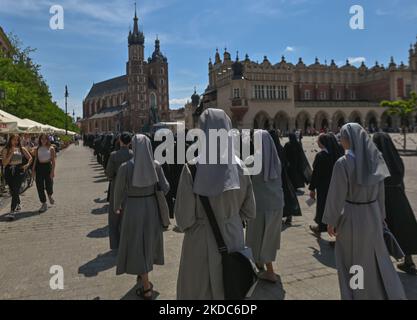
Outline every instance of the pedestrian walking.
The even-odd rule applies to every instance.
[[[108,191],[109,189],[109,209],[108,216],[109,232],[110,250],[117,250],[119,246],[120,237],[121,219],[121,215],[116,214],[114,210],[114,197],[115,183],[117,175],[118,170],[122,164],[132,159],[133,155],[133,151],[129,149],[131,142],[132,138],[129,133],[122,133],[119,138],[118,144],[120,147],[118,151],[112,152],[109,158],[108,163],[106,169],[106,175],[109,180],[110,185]]]
[[[404,289],[391,261],[384,239],[383,234],[385,216],[385,201],[384,180],[391,175],[381,154],[366,132],[359,124],[349,123],[341,128],[341,143],[347,154],[336,162],[333,171],[323,219],[323,223],[327,224],[329,235],[336,238],[335,253],[341,296],[345,300],[362,300],[405,299]],[[362,276],[358,285],[352,286],[352,268],[360,268]]]
[[[153,269],[154,264],[159,265],[164,265],[163,225],[161,221],[156,194],[156,190],[161,190],[166,194],[169,189],[169,184],[165,177],[160,164],[154,160],[150,139],[143,135],[136,135],[132,140],[133,158],[129,161],[122,164],[118,171],[114,191],[114,209],[117,214],[123,214],[123,219],[117,261],[117,275],[125,274],[138,275],[137,281],[141,284],[136,293],[146,300],[151,300],[153,296],[153,286],[149,279],[149,274]]]
[[[259,130],[254,133],[262,138],[262,149],[254,152],[262,153],[262,170],[260,174],[251,176],[256,204],[256,218],[248,222],[246,237],[246,245],[251,248],[257,266],[260,271],[258,275],[260,279],[275,283],[279,280],[274,271],[272,263],[276,260],[277,251],[280,249],[282,221],[284,202],[284,196],[282,187],[281,170],[281,163],[273,140],[269,133],[263,130]],[[266,264],[266,270],[263,268]]]
[[[376,133],[373,137],[374,142],[382,154],[388,167],[391,176],[385,179],[385,196],[386,220],[389,229],[393,233],[405,255],[404,262],[396,266],[401,270],[412,275],[417,275],[416,265],[413,261],[412,256],[417,254],[417,222],[412,208],[405,192],[404,181],[405,170],[403,162],[389,135],[385,133]]]
[[[51,144],[49,137],[45,134],[42,134],[39,136],[38,147],[35,152],[35,159],[33,164],[32,173],[35,180],[38,194],[41,204],[41,208],[39,209],[39,213],[44,213],[48,209],[47,202],[47,198],[45,194],[45,191],[52,206],[55,202],[53,196],[53,181],[55,176],[56,154],[54,147]]]
[[[322,233],[327,231],[327,225],[323,224],[322,220],[325,208],[327,196],[332,176],[334,165],[338,159],[344,155],[339,148],[337,141],[333,134],[329,133],[319,135],[317,142],[318,146],[321,150],[316,156],[313,165],[313,169],[312,178],[309,186],[310,194],[310,198],[317,199],[316,212],[314,220],[317,225],[315,226],[310,226],[310,230],[319,238]]]
[[[242,251],[245,247],[245,240],[242,220],[250,220],[256,217],[255,202],[251,181],[249,176],[244,175],[241,162],[237,160],[233,162],[234,153],[231,135],[226,149],[221,149],[218,155],[210,155],[219,161],[219,156],[227,154],[229,159],[222,164],[208,164],[210,159],[209,140],[209,129],[230,131],[232,127],[231,121],[224,111],[219,109],[206,109],[199,118],[199,128],[205,132],[206,159],[196,159],[197,163],[195,167],[195,181],[191,170],[192,166],[188,165],[184,166],[179,183],[174,212],[178,227],[184,234],[177,286],[177,300],[223,300],[225,296],[222,268],[222,258],[205,209],[201,201],[201,197],[207,197],[209,206],[211,207],[222,236],[229,252]]]
[[[16,212],[21,212],[20,190],[26,172],[30,166],[32,161],[32,157],[29,152],[25,148],[21,146],[20,136],[16,134],[12,134],[10,137],[6,146],[2,152],[2,158],[5,174],[5,179],[12,197],[10,213],[6,215],[6,219],[14,220]]]

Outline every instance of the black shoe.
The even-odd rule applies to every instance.
[[[402,263],[397,265],[398,268],[403,271],[410,275],[417,275],[417,271],[416,266],[414,263]]]
[[[292,226],[292,217],[290,217],[286,219],[284,223],[284,225],[289,227]]]
[[[321,237],[321,234],[319,226],[309,226],[310,230],[313,232],[314,236],[315,236],[319,238]]]

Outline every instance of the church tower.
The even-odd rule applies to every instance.
[[[149,112],[148,108],[146,108],[147,86],[147,82],[145,70],[144,49],[145,38],[143,33],[139,29],[137,13],[135,3],[135,11],[133,31],[129,31],[128,42],[128,59],[127,66],[128,88],[128,98],[130,114],[129,125],[129,129],[135,132],[139,132],[141,128],[145,125]]]
[[[411,46],[410,44],[409,57],[409,66],[412,71],[417,71],[417,41],[414,45],[414,49],[412,44]]]

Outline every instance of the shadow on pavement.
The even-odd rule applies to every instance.
[[[90,214],[97,215],[107,214],[109,209],[109,205],[107,203],[104,207],[100,208],[93,209]]]
[[[326,241],[322,239],[317,239],[317,243],[318,243],[320,249],[318,251],[317,249],[313,247],[309,247],[313,252],[312,256],[316,259],[322,264],[326,266],[331,268],[336,269],[336,267],[334,249],[330,246],[329,241]]]
[[[110,269],[116,266],[116,262],[117,256],[114,251],[109,251],[109,252],[99,255],[94,259],[79,267],[78,272],[79,274],[83,274],[86,277],[94,277],[98,275],[99,273]]]
[[[89,238],[107,238],[109,235],[109,228],[110,227],[106,226],[102,228],[99,228],[90,232],[87,236]]]
[[[398,272],[399,277],[402,282],[407,298],[407,299],[412,300],[417,300],[417,276],[409,275],[403,272]]]
[[[136,294],[136,290],[138,289],[138,284],[136,284],[133,288],[126,293],[121,299],[122,300],[144,300]],[[156,300],[160,294],[158,291],[154,291],[153,296],[153,300]]]
[[[41,214],[37,211],[34,211],[30,212],[24,212],[16,213],[14,221],[6,218],[7,213],[1,216],[0,217],[0,222],[14,222],[23,219],[30,218],[35,216],[39,216]]]
[[[94,181],[94,183],[101,183],[108,182],[108,179],[107,178],[104,178]]]
[[[278,282],[274,284],[266,281],[260,280],[259,279],[257,283],[254,291],[252,295],[248,300],[283,300],[285,299],[285,295],[286,293],[283,287],[280,276],[278,276]]]

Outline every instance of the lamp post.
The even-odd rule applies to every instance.
[[[6,192],[5,184],[6,186],[4,175],[3,164],[1,164],[1,171],[0,186],[0,194],[2,194]],[[3,101],[5,100],[6,96],[5,90],[1,88],[0,89],[0,107],[3,107]]]
[[[1,104],[0,106],[3,107],[3,101],[4,101],[6,97],[5,90],[1,88],[0,89],[0,100]]]
[[[68,135],[68,120],[67,103],[67,99],[69,96],[67,86],[65,86],[65,127],[66,135]]]

